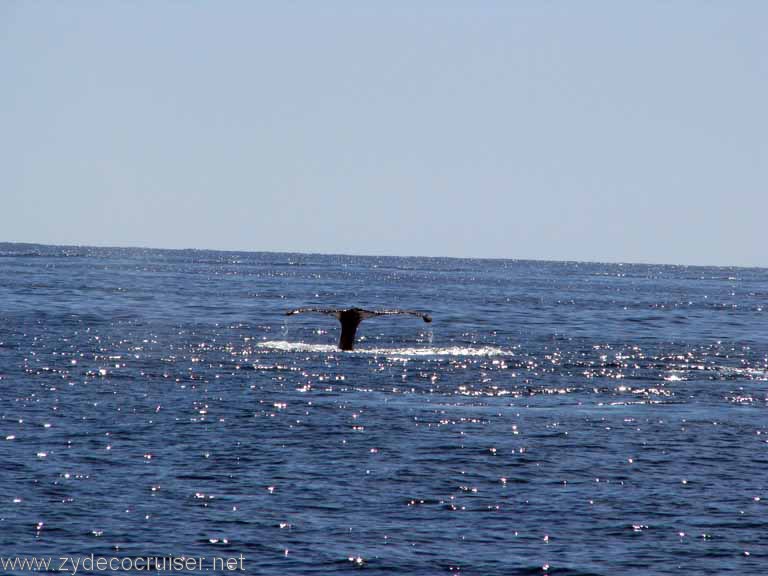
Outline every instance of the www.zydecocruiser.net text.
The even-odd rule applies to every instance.
[[[225,557],[179,556],[129,556],[121,557],[99,556],[92,554],[85,556],[36,557],[30,556],[0,557],[0,571],[60,572],[74,575],[80,573],[158,572],[177,573],[244,572],[244,555]]]

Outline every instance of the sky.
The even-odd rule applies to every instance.
[[[407,255],[753,266],[767,266],[768,166],[768,2],[419,1],[127,2],[28,2],[0,1],[0,242],[388,255]]]

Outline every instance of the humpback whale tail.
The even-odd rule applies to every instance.
[[[339,309],[300,308],[285,312],[285,315],[291,315],[308,312],[320,313],[335,316],[341,323],[342,330],[339,342],[339,348],[342,350],[353,350],[354,346],[356,330],[361,321],[367,318],[376,316],[393,315],[414,315],[420,317],[426,322],[431,322],[432,318],[428,314],[416,311],[406,310],[390,310],[372,311],[359,308]]]

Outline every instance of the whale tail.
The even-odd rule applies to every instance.
[[[341,309],[299,308],[284,313],[287,315],[291,315],[310,312],[331,315],[335,317],[340,321],[342,329],[339,344],[340,350],[353,350],[354,348],[356,330],[361,321],[367,318],[376,316],[393,315],[413,315],[421,317],[426,322],[431,322],[432,318],[428,314],[416,311],[395,309],[389,310],[374,311],[357,308]]]

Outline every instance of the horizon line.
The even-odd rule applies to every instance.
[[[39,246],[59,248],[85,248],[135,250],[150,250],[216,252],[278,254],[310,256],[329,256],[375,258],[407,258],[430,259],[471,260],[485,260],[519,262],[563,263],[582,264],[596,264],[620,266],[655,266],[709,268],[733,268],[766,270],[768,266],[745,265],[705,264],[694,264],[668,263],[641,261],[612,261],[561,259],[466,256],[409,255],[321,252],[313,251],[234,249],[183,247],[160,247],[140,245],[84,244],[49,244],[37,242],[15,241],[8,241],[0,240],[0,245],[16,245]]]

